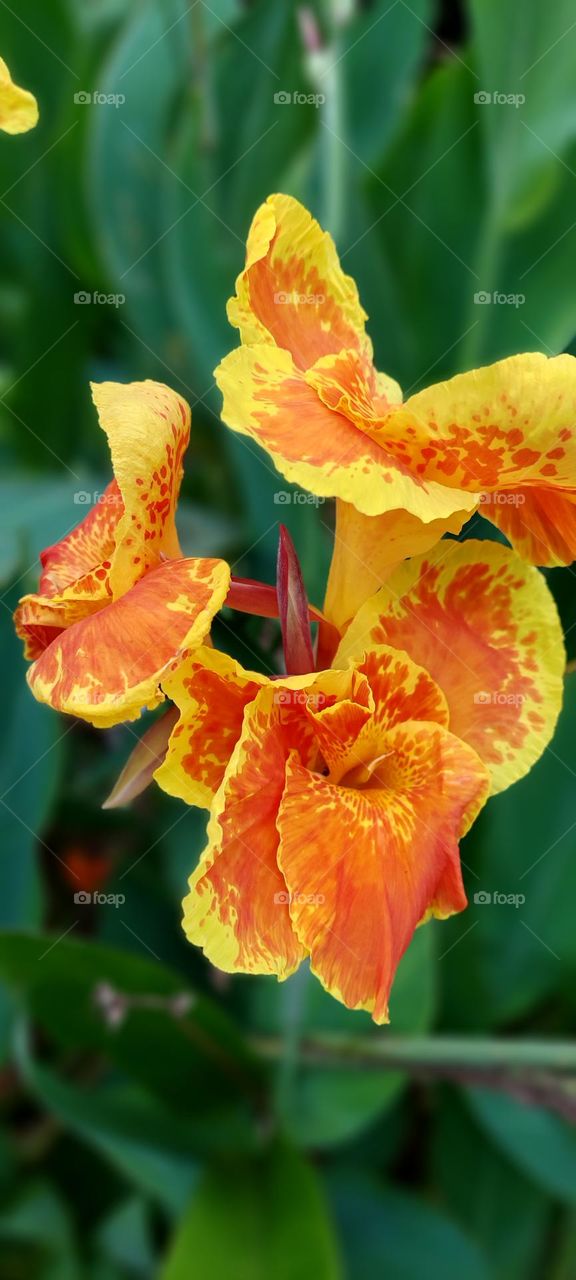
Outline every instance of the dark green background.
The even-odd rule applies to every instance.
[[[194,409],[180,526],[186,552],[226,554],[237,572],[272,579],[279,515],[293,531],[311,598],[320,604],[330,546],[330,504],[274,503],[277,492],[292,493],[257,449],[223,428],[211,371],[236,340],[224,316],[252,213],[271,190],[296,194],[329,226],[368,311],[378,365],[409,389],[513,352],[570,350],[576,330],[576,21],[572,0],[470,0],[463,5],[401,0],[317,6],[325,49],[319,58],[305,55],[295,6],[285,1],[188,3],[184,0],[0,0],[0,49],[18,82],[34,90],[41,105],[41,125],[27,137],[0,137],[0,498],[3,697],[0,760],[0,1039],[0,1275],[3,1280],[147,1280],[270,1280],[373,1280],[569,1280],[576,1275],[576,1136],[559,1111],[482,1088],[477,1078],[424,1082],[400,1073],[302,1065],[300,1037],[333,1030],[349,1037],[431,1033],[569,1039],[576,1024],[576,684],[570,684],[555,740],[529,778],[489,805],[464,849],[468,892],[523,893],[524,905],[471,905],[466,914],[419,931],[399,970],[388,1031],[337,1005],[304,973],[281,986],[265,979],[222,978],[183,942],[179,905],[204,837],[204,817],[151,789],[130,811],[102,812],[100,805],[134,743],[134,727],[101,733],[61,719],[31,700],[9,614],[19,594],[37,583],[37,553],[85,514],[73,494],[103,489],[109,465],[88,392],[88,379],[160,378],[185,393]],[[279,643],[275,625],[225,614],[215,638],[247,663],[274,661]],[[72,852],[109,861],[107,891],[126,895],[122,908],[77,906],[66,862]],[[576,584],[569,568],[549,574],[574,655]],[[94,1000],[103,983],[132,999],[120,1024],[110,1027]],[[280,1061],[266,1064],[249,1046],[257,1034],[280,1039]],[[80,290],[125,294],[122,305],[77,305]],[[274,103],[282,90],[325,95],[321,106]],[[96,91],[126,97],[120,106],[75,103],[75,93]],[[520,305],[475,303],[475,292],[523,295]],[[520,106],[476,102],[475,93],[524,96]],[[171,997],[191,993],[193,1006],[178,1016]]]

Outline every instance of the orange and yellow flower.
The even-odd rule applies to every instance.
[[[227,594],[230,577],[228,566],[222,560],[183,558],[176,531],[175,512],[183,471],[183,455],[189,439],[190,411],[185,401],[166,386],[150,381],[128,384],[103,383],[92,387],[93,398],[110,446],[114,478],[82,523],[41,554],[42,572],[38,593],[23,596],[16,613],[16,629],[25,642],[25,655],[33,661],[27,677],[34,696],[58,710],[79,716],[100,727],[136,718],[143,707],[153,707],[162,700],[161,676],[182,649],[190,649],[206,640],[212,620]]]
[[[456,846],[487,797],[526,773],[551,739],[561,704],[564,657],[561,628],[552,597],[541,574],[498,544],[451,542],[407,564],[361,608],[343,638],[331,670],[275,680],[245,669],[222,652],[203,648],[179,661],[162,685],[181,713],[155,780],[169,793],[211,810],[208,845],[192,878],[183,921],[186,933],[220,969],[288,976],[305,956],[326,988],[350,1007],[370,1009],[377,1022],[387,1019],[389,991],[397,965],[417,924],[430,915],[447,916],[466,907]]]
[[[288,977],[305,957],[326,988],[350,1007],[369,1009],[377,1022],[387,1021],[389,991],[397,965],[418,923],[431,915],[446,916],[466,906],[458,855],[458,840],[474,819],[489,793],[489,774],[476,752],[449,732],[447,702],[431,677],[403,654],[381,645],[345,669],[273,681],[242,670],[233,660],[211,649],[198,654],[187,670],[181,664],[164,686],[183,713],[166,760],[156,775],[160,784],[196,803],[208,803],[214,790],[206,847],[184,904],[185,932],[220,969]]]
[[[0,129],[9,134],[14,135],[29,131],[38,123],[38,108],[36,100],[32,93],[27,90],[21,88],[13,82],[8,68],[4,60],[0,57]]]
[[[415,554],[427,550],[446,528],[454,532],[482,501],[483,514],[501,528],[522,557],[535,564],[568,564],[576,556],[576,358],[568,356],[519,355],[456,377],[411,396],[403,405],[399,385],[375,370],[362,307],[353,281],[342,272],[333,241],[295,199],[274,194],[257,211],[248,236],[246,263],[229,306],[230,321],[239,328],[242,345],[223,360],[215,374],[223,396],[223,418],[230,427],[253,438],[268,451],[282,475],[321,496],[333,496],[369,517],[394,516],[394,539]],[[372,529],[373,566],[380,575],[389,562],[384,530]]]

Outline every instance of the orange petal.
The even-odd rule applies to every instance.
[[[42,568],[38,593],[28,594],[20,600],[14,618],[16,632],[24,641],[26,658],[36,659],[60,632],[103,607],[111,600],[110,572],[115,546],[115,531],[123,513],[123,504],[116,482],[112,481],[100,496],[100,500],[76,527],[57,543],[42,551],[40,557]]]
[[[345,636],[335,661],[338,666],[380,643],[405,650],[428,671],[445,693],[450,709],[450,729],[477,751],[491,771],[493,792],[501,791],[527,772],[550,742],[562,702],[562,678],[565,662],[562,633],[554,601],[541,573],[520,561],[509,549],[491,542],[468,541],[461,544],[449,541],[438,544],[433,551],[399,567],[381,590],[361,608]]]
[[[576,359],[568,354],[550,358],[540,354],[521,354],[458,376],[427,388],[393,410],[381,431],[382,445],[405,459],[407,440],[410,465],[415,473],[445,484],[476,492],[514,489],[527,483],[531,486],[576,489]]]
[[[38,120],[38,108],[36,100],[32,93],[19,87],[13,82],[8,68],[4,60],[0,57],[0,129],[9,134],[14,135],[28,131],[35,126]]]
[[[302,708],[275,704],[273,688],[264,688],[246,709],[242,734],[236,746],[213,805],[208,830],[209,843],[189,883],[190,891],[184,902],[184,928],[189,941],[202,946],[209,960],[226,972],[274,973],[281,979],[292,973],[306,953],[293,932],[287,902],[286,884],[277,864],[278,833],[275,821],[284,786],[286,760],[290,750],[296,748],[307,760],[314,739]]]
[[[58,542],[42,551],[40,557],[42,569],[39,585],[39,594],[46,597],[58,596],[68,588],[74,587],[78,595],[89,594],[87,578],[113,555],[115,547],[115,533],[124,509],[117,483],[112,481],[82,521]],[[94,589],[97,594],[106,575],[101,573],[94,584]],[[78,586],[79,580],[86,583],[86,587]]]
[[[149,573],[121,598],[63,632],[48,647],[28,671],[28,680],[35,697],[61,711],[78,716],[100,727],[136,718],[143,706],[155,706],[162,698],[159,685],[163,672],[180,651],[201,644],[209,630],[212,619],[225,598],[229,583],[229,567],[220,560],[189,559],[166,563]]]
[[[277,857],[290,894],[290,913],[297,936],[310,954],[312,970],[333,995],[351,1008],[367,1009],[377,1023],[388,1021],[388,997],[396,969],[418,923],[439,905],[443,916],[464,909],[466,902],[459,865],[458,841],[485,800],[489,789],[486,770],[474,752],[438,725],[407,722],[385,732],[380,743],[383,759],[367,787],[339,786],[309,771],[293,754],[287,766],[286,783],[277,821],[281,839]]]
[[[371,354],[371,345],[364,331],[366,315],[360,304],[355,282],[342,272],[333,240],[294,198],[284,195],[271,195],[256,213],[249,232],[245,268],[236,280],[236,296],[228,303],[228,315],[232,324],[240,329],[243,344],[270,343],[291,352],[296,366],[305,370],[319,357],[344,348],[355,348]]]
[[[422,553],[435,545],[445,533],[458,533],[469,515],[469,511],[457,511],[449,517],[425,523],[416,516],[401,510],[390,511],[380,516],[365,516],[349,503],[337,499],[334,546],[324,606],[325,615],[342,631],[362,605],[386,580],[393,569],[407,557]]]
[[[379,445],[344,416],[329,409],[299,372],[287,351],[262,345],[239,348],[224,359],[214,375],[224,397],[222,416],[228,426],[252,438],[269,452],[276,466],[286,478],[321,496],[336,496],[354,505],[368,516],[403,508],[427,523],[475,506],[477,499],[436,484],[430,484],[412,476],[405,466],[384,454]]]
[[[183,456],[188,443],[190,430],[190,410],[185,401],[167,386],[151,381],[126,384],[109,383],[92,384],[92,394],[101,425],[108,437],[114,473],[124,504],[124,511],[115,533],[116,549],[113,556],[110,578],[115,599],[131,587],[147,570],[158,565],[162,555],[172,558],[181,556],[174,517],[183,471]]]
[[[165,760],[155,775],[155,780],[162,789],[192,805],[209,808],[222,780],[234,748],[241,734],[244,709],[254,698],[262,686],[269,683],[268,677],[244,670],[238,662],[218,650],[202,647],[178,664],[162,681],[163,691],[176,705],[180,713],[179,720],[171,735]]]
[[[552,567],[572,564],[576,556],[576,495],[553,489],[527,487],[510,492],[506,491],[483,495],[482,513],[503,531],[519,555],[532,564]]]

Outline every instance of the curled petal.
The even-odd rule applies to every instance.
[[[321,496],[335,496],[354,505],[367,515],[376,515],[403,508],[426,523],[452,516],[455,512],[476,507],[477,498],[413,476],[403,464],[386,455],[377,443],[341,414],[328,408],[296,368],[289,353],[270,346],[241,347],[224,359],[215,375],[224,399],[222,415],[228,426],[252,438],[268,451],[279,471],[288,479]]]
[[[39,113],[36,100],[32,93],[19,87],[13,82],[8,68],[4,60],[0,58],[0,129],[9,134],[15,135],[28,131],[37,125]]]
[[[110,576],[112,591],[115,598],[127,590],[149,569],[157,565],[163,555],[171,558],[181,556],[174,517],[183,471],[183,456],[188,443],[190,430],[190,410],[185,401],[167,386],[151,381],[127,384],[109,383],[92,384],[92,393],[102,427],[108,437],[115,479],[122,497],[124,509],[115,532],[116,549],[113,555]]]
[[[286,758],[292,748],[309,757],[313,736],[299,705],[293,708],[274,703],[274,690],[266,687],[246,709],[243,729],[214,802],[208,829],[209,843],[189,883],[190,891],[184,902],[184,928],[189,941],[202,946],[208,958],[222,970],[274,974],[284,979],[298,966],[305,953],[292,928],[287,902],[286,884],[277,864],[278,833],[276,823],[278,807],[284,787]]]
[[[122,499],[116,481],[112,481],[83,520],[57,543],[43,550],[40,556],[42,571],[39,584],[39,594],[48,597],[57,596],[74,587],[75,596],[89,595],[91,579],[95,595],[102,591],[102,584],[107,578],[106,569],[110,569],[110,560],[115,550],[115,532],[124,511]]]
[[[399,567],[381,590],[365,603],[348,629],[335,661],[338,665],[355,658],[374,645],[385,644],[404,650],[428,671],[446,695],[450,711],[450,730],[475,749],[491,770],[493,792],[501,791],[529,771],[552,737],[562,700],[565,659],[562,633],[554,601],[541,573],[520,561],[511,550],[495,543],[470,541],[464,543],[442,542],[431,552]]]
[[[212,618],[221,606],[229,586],[229,568],[223,561],[191,559],[166,563],[149,573],[121,598],[58,635],[29,669],[28,680],[35,697],[61,711],[78,716],[100,727],[136,718],[142,708],[156,706],[163,696],[159,687],[163,672],[182,650],[201,644],[209,630]]]
[[[388,1020],[388,997],[396,969],[418,923],[431,912],[447,916],[467,906],[459,865],[458,842],[489,794],[486,770],[473,751],[438,725],[406,722],[389,731],[381,741],[383,759],[365,787],[338,786],[305,768],[295,756],[290,757],[278,820],[280,836],[278,859],[289,892],[291,921],[303,946],[310,952],[311,968],[329,992],[349,1007],[367,1009],[378,1024]]]
[[[291,352],[296,366],[305,370],[321,356],[350,347],[371,354],[371,346],[364,329],[366,314],[361,307],[355,282],[343,273],[333,241],[298,201],[286,195],[272,195],[257,211],[249,231],[245,268],[236,280],[236,295],[228,304],[229,320],[240,329],[243,344],[270,343]]]
[[[216,649],[201,647],[169,671],[162,681],[163,692],[176,704],[180,715],[170,738],[166,758],[155,774],[155,780],[162,789],[192,805],[209,808],[216,792],[221,785],[227,765],[241,733],[245,707],[252,701],[262,686],[269,683],[268,677],[244,670],[238,662]]]

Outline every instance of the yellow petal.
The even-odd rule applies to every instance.
[[[39,117],[37,102],[32,93],[19,87],[13,82],[8,68],[4,60],[0,57],[0,129],[9,134],[14,135],[29,131],[36,125]]]
[[[404,651],[429,672],[448,698],[451,731],[475,749],[491,771],[493,792],[499,792],[527,773],[551,740],[562,702],[565,659],[562,632],[554,600],[541,573],[524,563],[508,548],[491,542],[469,541],[462,543],[446,541],[438,544],[431,552],[403,564],[390,577],[384,586],[363,605],[346,633],[334,662],[337,666],[354,659],[377,644],[387,644]]]
[[[149,569],[157,565],[162,557],[175,558],[181,556],[174,519],[183,470],[183,456],[189,440],[190,410],[185,401],[166,385],[147,380],[128,384],[108,383],[92,384],[92,396],[98,412],[100,423],[108,438],[115,478],[124,503],[124,511],[115,533],[116,550],[113,556],[110,578],[114,598],[126,591]]]

